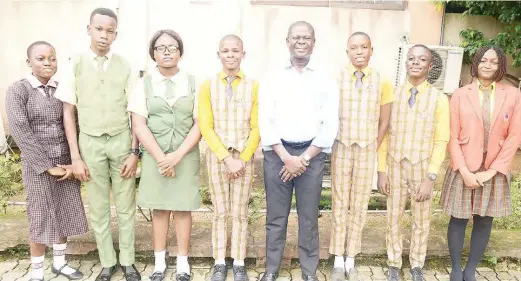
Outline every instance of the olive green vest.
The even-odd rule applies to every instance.
[[[189,75],[188,83],[189,82],[187,95],[181,97],[171,106],[162,98],[154,95],[151,75],[144,76],[145,93],[147,102],[148,114],[147,124],[156,141],[164,153],[169,153],[175,151],[182,143],[190,131],[194,124],[193,118],[193,113],[195,97],[195,85],[193,76]],[[184,158],[190,157],[195,161],[199,161],[199,148],[197,144]]]
[[[76,87],[77,104],[79,127],[81,132],[93,136],[99,136],[106,134],[113,136],[125,131],[129,129],[129,119],[127,111],[128,95],[126,87],[131,73],[131,68],[125,59],[118,55],[113,54],[107,68],[103,73],[99,73],[92,62],[91,57],[87,54],[76,57],[73,59]]]

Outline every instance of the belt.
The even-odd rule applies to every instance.
[[[289,142],[282,139],[281,140],[282,144],[285,146],[287,146],[294,149],[301,149],[306,148],[310,146],[313,140],[313,139],[308,141],[298,142]]]

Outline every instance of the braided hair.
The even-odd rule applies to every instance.
[[[497,81],[501,81],[506,73],[506,57],[504,51],[500,48],[496,46],[484,46],[479,49],[475,54],[471,68],[471,76],[477,78],[478,76],[478,67],[485,53],[489,50],[493,50],[496,52],[498,59],[498,69],[493,80]]]

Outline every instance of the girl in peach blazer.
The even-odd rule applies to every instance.
[[[451,126],[451,138],[449,144],[451,159],[451,167],[447,170],[442,191],[442,209],[451,217],[448,230],[448,242],[452,263],[451,281],[474,281],[476,268],[487,246],[490,236],[493,218],[511,214],[510,171],[511,162],[521,142],[521,95],[518,89],[499,82],[506,72],[506,62],[504,53],[500,48],[490,46],[481,48],[475,55],[471,73],[476,81],[455,91],[450,102]],[[466,226],[471,216],[474,222],[471,239],[471,247],[468,262],[464,270],[461,270],[461,256]]]

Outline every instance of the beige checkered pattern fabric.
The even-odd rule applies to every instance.
[[[410,261],[411,267],[423,267],[426,255],[430,223],[431,200],[420,202],[416,202],[415,197],[421,183],[425,179],[427,175],[429,160],[424,160],[414,165],[406,159],[396,163],[392,158],[388,157],[390,185],[390,193],[387,199],[387,206],[388,228],[386,236],[387,242],[388,265],[401,268],[402,264],[402,257],[403,239],[401,231],[402,225],[401,226],[407,200],[411,197],[412,234],[410,239],[411,243],[410,248]]]
[[[410,92],[403,86],[399,87],[395,93],[395,102],[393,103],[389,130],[389,148],[388,153],[394,160],[399,162],[404,159],[408,159],[411,163],[416,164],[423,160],[431,158],[433,144],[433,138],[436,126],[435,115],[438,94],[438,90],[429,84],[424,93],[419,93],[416,97],[416,102],[413,107],[409,107],[408,100],[410,96]]]
[[[352,72],[349,72],[348,68],[344,68],[341,73],[341,78],[340,85],[341,89],[340,98],[340,127],[336,138],[347,146],[349,146],[355,143],[364,148],[376,140],[378,135],[378,126],[380,114],[381,89],[380,80],[380,74],[374,71],[364,78],[362,87],[357,90],[355,86],[356,80]]]
[[[356,144],[348,146],[337,140],[333,146],[332,157],[332,201],[333,231],[331,232],[330,247],[330,253],[339,256],[346,254],[350,257],[354,257],[361,252],[361,245],[362,231],[365,224],[368,204],[373,184],[373,178],[377,153],[375,140],[364,148]]]
[[[232,223],[231,258],[238,260],[244,260],[246,255],[248,216],[248,204],[253,182],[253,172],[254,168],[253,161],[253,156],[246,164],[245,174],[242,177],[231,181],[226,178],[227,169],[224,163],[219,161],[215,154],[208,151],[206,155],[209,179],[209,186],[213,208],[212,240],[213,250],[213,257],[217,260],[224,260],[226,256],[228,233],[228,217],[231,217]],[[239,151],[233,150],[232,154],[234,158],[238,159],[240,154]]]
[[[252,91],[253,81],[245,77],[240,81],[236,91],[230,100],[226,90],[226,85],[216,76],[211,82],[211,100],[214,122],[214,129],[223,144],[228,148],[233,148],[239,151],[243,150],[246,144],[250,131],[250,117],[252,106]]]

